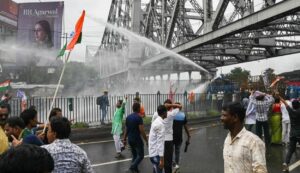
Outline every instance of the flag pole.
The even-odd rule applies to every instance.
[[[48,122],[51,110],[52,110],[55,100],[57,96],[58,90],[60,85],[65,71],[66,65],[70,56],[71,52],[72,51],[69,51],[65,62],[60,76],[58,83],[56,87],[55,93],[54,94],[53,99],[48,112],[46,122],[43,129],[43,133],[45,133],[46,127],[46,125]]]

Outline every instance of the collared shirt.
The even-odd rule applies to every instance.
[[[164,121],[160,116],[155,119],[155,120],[151,125],[151,127],[149,135],[149,143],[148,141],[149,147],[148,146],[149,151],[149,156],[151,157],[160,156],[160,157],[164,156],[164,144],[165,134]]]
[[[128,136],[128,140],[131,141],[139,142],[143,142],[140,131],[139,126],[142,125],[143,125],[143,120],[139,115],[138,113],[133,113],[127,116],[125,126],[126,124],[126,131]]]
[[[264,100],[260,101],[255,99],[253,95],[250,96],[250,102],[251,100],[254,105],[255,105],[256,111],[256,120],[262,122],[267,121],[268,119],[268,112],[270,107],[274,102],[274,98],[270,95],[266,95]]]
[[[246,112],[245,124],[256,124],[256,110],[255,106],[252,101],[250,101],[247,107]]]
[[[0,154],[1,154],[7,150],[9,146],[8,139],[5,133],[2,128],[1,126],[0,129]]]
[[[49,153],[50,153],[54,160],[54,169],[52,173],[92,173],[94,172],[91,166],[90,160],[89,160],[85,151],[78,146],[74,144],[68,139],[56,139],[52,144],[41,146],[46,149],[47,149]]]
[[[267,173],[266,161],[265,154],[265,145],[263,141],[259,137],[243,128],[237,135],[234,139],[230,139],[232,138],[229,132],[224,143],[223,155],[224,163],[224,173]]]
[[[281,107],[279,108],[281,108],[282,118],[282,122],[285,123],[289,123],[290,121],[289,114],[286,107],[283,103],[281,103]],[[290,108],[291,106],[292,108],[292,105],[290,101],[288,100],[286,100],[286,101]]]
[[[173,122],[174,118],[179,111],[179,108],[177,108],[172,110],[171,110],[167,112],[167,116],[164,120],[165,130],[165,141],[172,141],[173,139]],[[152,124],[156,119],[158,117],[159,117],[157,112],[155,112],[152,118]]]
[[[164,120],[165,132],[165,141],[172,141],[173,139],[173,122],[174,118],[179,111],[179,108],[177,108],[172,110],[171,110],[167,112],[167,116]]]
[[[115,111],[112,123],[112,129],[111,133],[114,135],[118,135],[122,134],[122,124],[123,116],[125,112],[125,110],[126,100],[122,103],[121,107],[115,109],[117,110]]]

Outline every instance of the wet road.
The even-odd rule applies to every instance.
[[[221,125],[213,126],[208,125],[205,127],[197,127],[198,129],[192,131],[191,143],[187,154],[182,151],[180,169],[181,173],[223,173],[223,160],[222,155],[223,143],[227,133]],[[127,149],[123,152],[124,158],[120,159],[114,159],[115,152],[114,145],[112,138],[106,140],[89,143],[80,145],[87,153],[93,165],[95,172],[100,173],[123,173],[128,169],[131,159],[130,151]],[[269,154],[267,156],[268,173],[281,173],[283,160],[286,152],[286,148],[281,146],[271,146]],[[148,154],[147,148],[145,146],[145,158],[142,162],[139,167],[142,173],[151,173],[152,171],[151,162],[147,156]],[[291,163],[293,163],[300,159],[300,148],[297,148],[298,156],[293,156]],[[291,172],[292,173],[300,172],[300,165]]]

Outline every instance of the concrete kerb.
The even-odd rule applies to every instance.
[[[111,124],[106,124],[108,125],[102,125],[99,127],[88,128],[76,129],[72,129],[71,138],[70,136],[71,141],[76,142],[74,143],[79,143],[93,141],[101,139],[106,139],[112,136],[111,133]],[[212,117],[203,117],[199,118],[191,119],[188,120],[188,124],[192,126],[194,125],[217,122],[220,121],[220,116],[214,116]],[[145,125],[145,130],[148,131],[150,130],[150,124],[146,124],[148,125]]]

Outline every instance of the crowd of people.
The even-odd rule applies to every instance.
[[[92,173],[93,171],[90,161],[85,151],[78,146],[72,143],[69,139],[71,131],[71,122],[66,118],[62,116],[61,108],[53,108],[50,113],[49,119],[49,123],[45,124],[39,123],[37,110],[34,106],[30,106],[29,108],[22,111],[19,116],[10,115],[10,107],[8,102],[1,102],[0,105],[0,173],[42,173],[51,172],[56,173],[67,172],[74,173],[79,172]]]
[[[61,108],[53,108],[49,114],[48,123],[44,124],[39,122],[38,117],[38,112],[35,106],[31,106],[21,112],[19,116],[10,115],[11,111],[8,101],[0,102],[0,167],[1,173],[19,173],[28,172],[32,173],[51,172],[57,173],[66,172],[82,172],[89,173],[93,172],[91,163],[85,151],[70,141],[69,137],[71,133],[71,121],[63,117]],[[174,103],[168,98],[163,105],[159,105],[153,116],[149,136],[147,136],[144,127],[143,119],[145,116],[145,111],[143,106],[139,97],[133,98],[132,108],[133,112],[126,117],[125,126],[123,128],[123,122],[125,111],[125,106],[127,103],[127,96],[124,99],[118,100],[112,122],[112,128],[111,132],[115,143],[116,157],[118,159],[122,157],[122,152],[128,144],[132,154],[132,162],[127,172],[136,173],[140,172],[138,166],[140,162],[144,159],[144,142],[148,148],[150,156],[150,160],[153,165],[154,172],[161,173],[159,172],[171,173],[173,168],[179,169],[180,151],[183,139],[182,134],[183,128],[185,129],[189,143],[190,139],[190,135],[188,129],[186,116],[181,110],[182,106],[179,102]],[[107,94],[107,90],[102,97],[98,99],[97,103],[102,111],[101,123],[103,124],[106,117],[106,110],[109,105]],[[172,158],[174,153],[175,159]]]
[[[243,97],[241,102],[244,109],[246,110],[245,115],[245,126],[247,130],[252,132],[265,142],[266,152],[267,152],[271,145],[282,145],[288,147],[288,152],[286,156],[285,160],[283,164],[283,171],[288,171],[288,166],[290,163],[292,155],[295,152],[297,143],[300,143],[300,104],[298,99],[294,99],[284,98],[280,96],[278,92],[274,92],[271,94],[264,93],[259,91],[251,91],[248,96],[247,94]]]
[[[291,100],[282,98],[278,93],[268,94],[258,91],[252,91],[242,98],[240,102],[231,102],[222,104],[221,120],[224,126],[229,132],[224,142],[223,154],[224,164],[224,173],[246,172],[267,173],[266,154],[271,144],[281,144],[289,148],[283,166],[283,171],[287,171],[293,154],[295,152],[297,143],[300,143],[300,102],[296,99]],[[53,108],[49,117],[49,123],[43,124],[39,122],[36,108],[32,106],[22,111],[19,116],[11,116],[9,103],[5,101],[0,103],[0,169],[2,173],[37,172],[93,172],[91,163],[85,151],[70,141],[71,127],[71,121],[64,117],[60,108]],[[123,124],[126,104],[128,104],[127,97],[117,101],[112,123],[111,133],[113,137],[116,151],[116,159],[122,158],[122,151],[128,146],[132,155],[132,160],[127,173],[140,173],[139,165],[144,158],[144,150],[145,144],[148,149],[150,159],[154,173],[172,173],[180,168],[180,153],[183,141],[183,130],[187,137],[186,146],[190,143],[191,136],[187,126],[187,118],[182,109],[181,103],[177,102],[173,103],[170,99],[165,100],[164,104],[158,105],[157,110],[152,117],[150,131],[147,137],[144,127],[145,110],[139,97],[135,98],[132,104],[132,113],[125,117],[125,128]],[[109,106],[106,90],[104,96],[96,102],[101,108]],[[105,116],[100,120],[103,124],[106,116],[106,110],[101,112]]]

